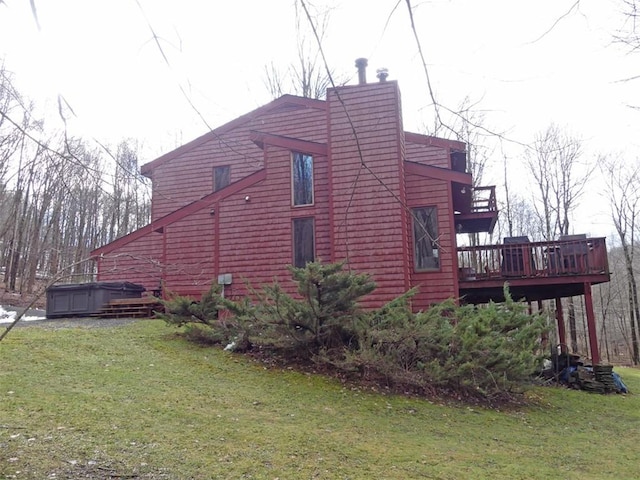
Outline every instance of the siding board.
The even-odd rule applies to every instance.
[[[367,307],[379,306],[404,292],[408,286],[406,271],[407,256],[404,239],[406,228],[402,198],[404,194],[403,177],[400,171],[403,155],[401,139],[402,135],[398,90],[395,82],[384,83],[329,91],[328,99],[330,162],[334,259],[339,260],[346,259],[351,267],[357,271],[371,273],[378,287],[364,302]],[[354,142],[354,129],[360,144],[360,153]]]
[[[405,172],[405,161],[450,169],[450,152],[464,150],[463,143],[403,132],[399,89],[395,81],[329,89],[326,102],[286,96],[235,120],[142,167],[143,173],[153,179],[152,220],[163,222],[163,234],[144,229],[116,251],[98,259],[100,279],[135,281],[153,289],[163,277],[168,290],[198,296],[222,273],[232,274],[233,283],[224,290],[230,296],[248,294],[245,278],[254,288],[277,279],[288,293],[296,291],[287,268],[293,261],[292,219],[313,216],[315,228],[315,257],[324,261],[346,260],[354,271],[370,273],[379,287],[365,300],[364,307],[378,307],[415,285],[421,288],[414,300],[414,308],[425,309],[431,304],[457,294],[457,263],[453,218],[450,205],[450,182]],[[414,272],[410,207],[437,206],[441,250],[439,272]],[[283,146],[314,141],[314,205],[292,207],[291,194],[291,151]],[[229,164],[232,184],[262,169],[259,177],[241,184],[224,195],[207,197],[213,190],[212,168]],[[184,209],[185,215],[165,216],[206,196],[207,208]]]
[[[455,230],[450,220],[450,193],[446,182],[442,180],[436,180],[414,175],[407,175],[407,203],[410,208],[426,206],[437,206],[438,218],[438,229],[440,249],[440,270],[436,272],[416,272],[413,268],[413,237],[410,235],[411,275],[411,284],[418,287],[419,291],[412,301],[414,308],[421,310],[427,309],[432,304],[453,297],[457,297],[457,266]]]

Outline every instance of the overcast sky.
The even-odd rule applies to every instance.
[[[241,1],[173,0],[34,0],[39,27],[26,0],[4,0],[0,5],[0,52],[21,93],[54,112],[56,94],[62,94],[75,113],[68,124],[72,132],[110,144],[125,136],[139,139],[146,145],[144,162],[206,132],[207,126],[216,127],[271,100],[265,84],[265,66],[273,62],[283,70],[296,59],[295,0],[245,0]],[[438,103],[454,110],[466,96],[485,114],[485,126],[506,135],[493,163],[499,173],[503,152],[517,164],[521,149],[516,142],[529,143],[535,134],[554,122],[583,139],[586,155],[611,154],[639,157],[638,123],[640,98],[638,81],[621,81],[640,74],[637,56],[630,55],[622,45],[613,42],[613,37],[625,22],[621,0],[567,0],[424,0],[413,0],[415,25]],[[369,58],[368,80],[375,81],[376,68],[389,68],[389,79],[398,80],[402,94],[405,129],[422,133],[432,126],[434,114],[416,41],[411,30],[406,0],[305,0],[321,10],[330,5],[329,26],[323,45],[328,63],[335,72],[355,82],[355,58]],[[169,63],[165,62],[150,29],[155,32]],[[606,221],[590,230],[606,235]],[[199,115],[180,91],[184,89]]]

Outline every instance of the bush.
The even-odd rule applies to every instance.
[[[394,386],[405,388],[433,390],[434,388],[488,398],[512,391],[530,378],[540,363],[539,343],[546,326],[543,317],[528,314],[526,305],[513,301],[505,287],[505,303],[493,303],[480,307],[469,305],[458,306],[452,299],[417,314],[412,313],[406,302],[396,302],[375,313],[363,339],[359,351],[348,357],[348,362],[369,375],[378,375]]]
[[[467,305],[459,306],[452,299],[437,305],[424,312],[413,313],[410,306],[412,290],[377,310],[365,312],[358,305],[359,299],[374,290],[375,284],[368,275],[344,272],[342,263],[323,265],[316,261],[303,268],[290,267],[293,280],[297,285],[298,299],[288,295],[277,282],[258,290],[250,289],[251,297],[238,302],[223,298],[215,286],[197,303],[179,296],[166,304],[168,314],[163,316],[168,323],[180,326],[188,325],[186,336],[194,341],[224,345],[236,351],[267,349],[283,359],[330,365],[345,373],[356,374],[369,380],[381,381],[395,389],[426,392],[445,391],[488,398],[511,392],[529,378],[539,364],[538,349],[541,336],[546,327],[544,319],[536,315],[529,315],[524,304],[513,301],[505,287],[505,303],[491,303],[482,307]],[[219,317],[218,312],[224,308],[228,313]]]
[[[368,275],[344,272],[342,263],[326,264],[311,262],[304,268],[289,267],[293,280],[297,285],[298,298],[293,297],[285,292],[277,282],[263,287],[261,291],[251,289],[252,296],[256,302],[252,304],[246,300],[242,303],[226,301],[225,306],[232,311],[238,323],[245,326],[248,339],[252,345],[272,349],[287,357],[293,356],[299,359],[313,360],[321,351],[339,349],[355,344],[366,315],[356,302],[363,296],[374,290],[375,285]]]
[[[233,317],[224,319],[219,316],[220,311],[229,307],[229,301],[220,296],[220,289],[218,285],[212,285],[210,289],[202,295],[200,301],[195,301],[190,297],[172,295],[169,300],[163,301],[165,313],[156,312],[157,316],[169,324],[178,327],[185,327],[185,337],[196,343],[213,345],[218,344],[225,346],[234,343],[239,347],[247,344],[245,340],[247,329],[238,323],[237,319]]]

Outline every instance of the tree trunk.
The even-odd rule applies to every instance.
[[[632,346],[632,360],[634,365],[640,364],[640,357],[637,332],[637,324],[640,313],[640,308],[638,302],[638,298],[637,287],[633,271],[633,267],[628,265],[629,287],[630,315],[631,342]]]

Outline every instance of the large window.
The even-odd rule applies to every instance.
[[[436,207],[424,207],[412,209],[414,244],[414,263],[415,269],[420,271],[429,270],[435,270],[440,268],[437,220],[437,211]]]
[[[226,165],[224,166],[213,167],[213,190],[214,192],[218,191],[230,184],[230,166]]]
[[[292,158],[292,194],[294,206],[312,205],[314,201],[313,194],[313,157],[302,153],[293,153]]]
[[[293,220],[293,265],[296,267],[303,268],[309,262],[313,262],[315,258],[314,251],[314,218],[297,218]]]

